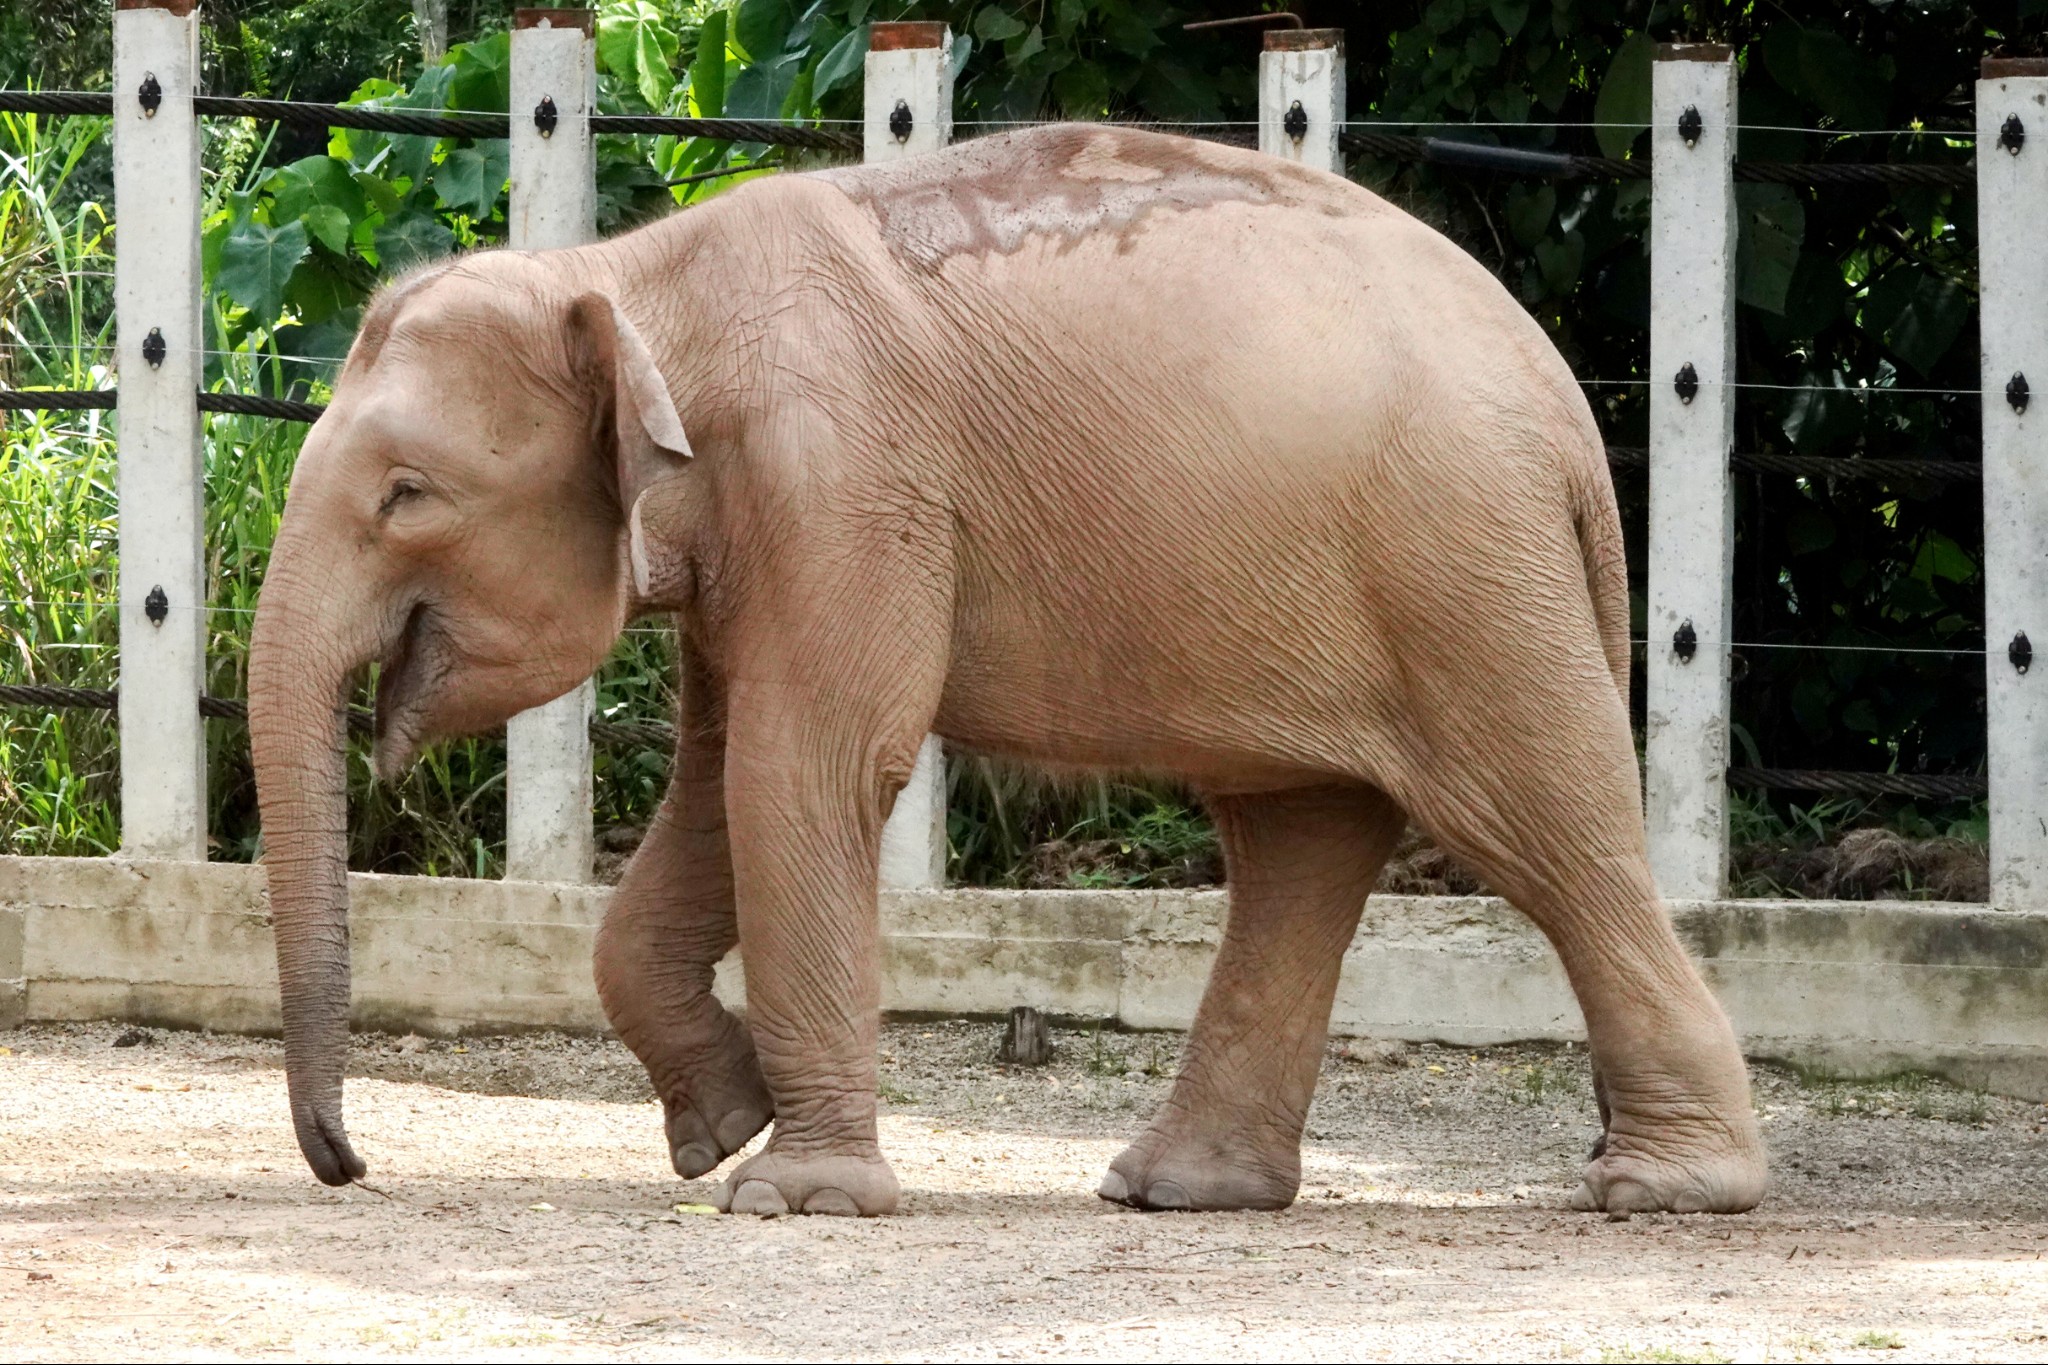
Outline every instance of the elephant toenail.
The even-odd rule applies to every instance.
[[[692,1179],[711,1171],[719,1162],[719,1155],[704,1143],[688,1143],[676,1149],[672,1157],[672,1163],[678,1175],[686,1179]]]
[[[778,1217],[789,1213],[789,1206],[782,1193],[775,1185],[763,1180],[747,1180],[742,1182],[732,1196],[730,1211],[736,1214],[747,1214],[764,1217]]]
[[[860,1211],[854,1200],[842,1190],[828,1187],[815,1191],[804,1201],[803,1212],[807,1214],[860,1217]]]
[[[1129,1184],[1121,1174],[1111,1169],[1104,1177],[1098,1188],[1098,1197],[1106,1201],[1128,1205],[1131,1201]]]
[[[1150,1208],[1163,1211],[1185,1211],[1191,1208],[1192,1201],[1186,1190],[1175,1182],[1162,1180],[1153,1183],[1145,1190],[1145,1205]]]

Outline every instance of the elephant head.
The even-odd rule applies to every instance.
[[[250,656],[250,721],[280,979],[290,1105],[298,1142],[318,1179],[335,1186],[365,1173],[343,1130],[341,1098],[350,998],[342,699],[362,666],[378,662],[375,768],[389,779],[431,739],[486,729],[569,690],[596,669],[634,607],[626,527],[635,499],[692,454],[663,375],[605,279],[563,253],[540,256],[506,252],[467,257],[390,285],[372,306],[337,382],[333,402],[305,439],[255,619]]]

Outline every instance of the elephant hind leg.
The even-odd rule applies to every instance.
[[[1282,1208],[1293,1202],[1300,1180],[1299,1141],[1319,1071],[1340,966],[1371,888],[1406,823],[1403,811],[1370,786],[1346,786],[1210,799],[1208,804],[1225,848],[1230,894],[1226,929],[1172,1091],[1149,1128],[1113,1162],[1099,1192],[1107,1200],[1150,1209],[1221,1210]]]
[[[1653,883],[1646,852],[1634,757],[1623,712],[1601,663],[1591,654],[1577,677],[1557,667],[1438,688],[1429,753],[1390,786],[1431,834],[1531,918],[1557,949],[1583,1013],[1605,1107],[1605,1146],[1587,1167],[1575,1207],[1616,1211],[1738,1212],[1753,1207],[1765,1190],[1766,1164],[1743,1061],[1732,1028],[1680,943]]]
[[[711,994],[714,968],[737,941],[732,874],[724,807],[722,714],[717,689],[693,648],[686,645],[675,765],[669,789],[597,932],[593,968],[599,996],[614,1030],[643,1063],[661,1101],[672,1166],[685,1179],[704,1175],[741,1148],[773,1118],[773,1108],[746,1027]]]

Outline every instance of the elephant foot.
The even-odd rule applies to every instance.
[[[1292,1205],[1299,1187],[1299,1150],[1259,1152],[1251,1144],[1176,1138],[1154,1129],[1142,1136],[1113,1161],[1096,1193],[1107,1201],[1149,1211],[1211,1211],[1278,1210]]]
[[[770,1149],[743,1162],[712,1195],[712,1204],[722,1212],[772,1217],[794,1213],[873,1217],[896,1212],[901,1188],[891,1166],[876,1152],[854,1155],[790,1153]]]
[[[710,1172],[765,1128],[774,1115],[773,1102],[749,1049],[736,1065],[722,1069],[718,1080],[695,1076],[684,1092],[663,1094],[664,1125],[673,1167],[678,1175],[690,1180]]]
[[[1583,1182],[1571,1199],[1573,1209],[1621,1214],[1661,1211],[1680,1213],[1739,1213],[1753,1208],[1761,1199],[1767,1183],[1767,1164],[1759,1142],[1731,1142],[1727,1150],[1716,1153],[1658,1156],[1610,1132],[1603,1140],[1605,1150],[1585,1168]]]

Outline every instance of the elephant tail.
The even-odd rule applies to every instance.
[[[1601,441],[1595,436],[1586,457],[1575,462],[1571,496],[1574,527],[1581,550],[1588,590],[1604,652],[1624,709],[1629,705],[1632,650],[1629,637],[1630,611],[1625,548],[1611,474]]]

